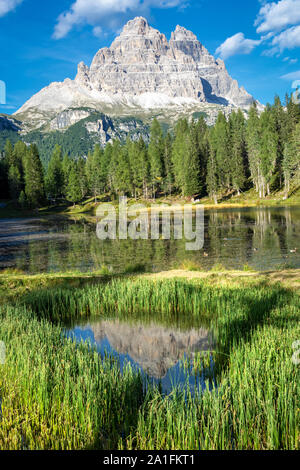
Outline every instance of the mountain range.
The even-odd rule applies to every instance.
[[[104,145],[113,138],[124,138],[129,133],[135,139],[142,135],[147,138],[151,121],[155,116],[166,126],[171,126],[182,116],[197,118],[203,115],[209,124],[213,124],[220,109],[227,115],[237,108],[247,111],[255,99],[228,74],[223,60],[214,58],[200,42],[194,34],[178,25],[168,41],[165,35],[150,26],[145,18],[137,17],[126,24],[121,33],[109,47],[98,50],[89,68],[82,61],[78,66],[77,74],[74,80],[68,78],[61,82],[52,83],[33,96],[12,116],[2,116],[0,120],[0,129],[25,135],[32,141],[36,136],[37,131],[47,138],[53,133],[70,131],[73,136],[72,128],[80,122],[81,132],[93,143]]]

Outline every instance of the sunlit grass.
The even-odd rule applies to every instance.
[[[138,277],[124,280],[119,279],[73,288],[66,285],[32,289],[19,295],[18,306],[6,304],[0,307],[0,338],[7,346],[6,365],[1,366],[0,393],[2,400],[2,419],[0,427],[0,449],[102,449],[295,449],[299,447],[299,369],[292,361],[292,343],[300,338],[299,318],[300,306],[299,294],[275,284],[271,285],[261,282],[220,287],[204,280],[151,280]],[[193,363],[184,362],[184,367],[193,374],[209,371],[212,359],[216,365],[207,376],[207,390],[194,393],[175,389],[170,396],[165,396],[157,389],[149,387],[146,393],[140,376],[128,366],[121,375],[119,364],[111,358],[101,359],[93,348],[86,344],[77,345],[64,337],[62,326],[65,321],[76,321],[78,317],[117,318],[176,325],[181,328],[204,325],[215,333],[216,346],[209,356],[199,354]]]

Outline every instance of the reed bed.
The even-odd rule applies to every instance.
[[[5,364],[1,365],[0,390],[2,415],[0,426],[0,449],[59,449],[116,448],[122,436],[126,436],[135,425],[138,410],[144,399],[143,384],[140,375],[133,372],[129,365],[121,372],[117,361],[109,357],[101,358],[91,346],[79,345],[63,337],[61,328],[53,325],[45,320],[39,321],[25,309],[8,307],[0,308],[1,328],[1,338],[7,346],[7,355]]]
[[[2,400],[2,417],[0,425],[0,449],[88,449],[193,449],[299,449],[299,367],[292,362],[292,343],[300,338],[299,321],[300,304],[299,294],[276,285],[270,286],[259,283],[255,286],[213,287],[204,281],[191,282],[183,280],[154,281],[142,279],[114,281],[80,289],[41,289],[24,296],[16,307],[6,305],[0,308],[0,339],[7,344],[7,359],[5,365],[1,366],[0,393]],[[193,392],[174,389],[171,395],[165,396],[157,389],[148,385],[146,392],[139,374],[128,366],[121,374],[118,362],[109,357],[101,358],[92,347],[86,344],[77,345],[63,336],[63,323],[94,316],[129,318],[147,322],[155,320],[165,324],[176,323],[182,327],[205,325],[213,330],[218,345],[211,356],[216,365],[216,388],[209,377],[206,390]],[[207,356],[195,361],[193,365],[185,364],[192,374],[197,374],[208,362]]]

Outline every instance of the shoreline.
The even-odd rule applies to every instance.
[[[258,202],[249,200],[244,202],[237,202],[213,204],[202,202],[192,203],[181,200],[167,201],[163,200],[151,201],[128,199],[127,212],[131,210],[132,206],[136,204],[144,204],[146,207],[139,212],[149,211],[154,209],[160,212],[171,209],[172,211],[181,210],[183,207],[194,210],[198,207],[203,207],[205,211],[215,211],[227,209],[250,209],[289,208],[300,207],[300,200],[283,200],[270,199]],[[97,208],[104,202],[96,203],[85,203],[74,206],[63,206],[43,207],[37,210],[23,210],[11,207],[9,202],[5,207],[0,207],[0,220],[9,219],[18,219],[39,218],[45,216],[85,216],[96,217]],[[114,200],[107,203],[113,205],[118,213],[118,203]]]
[[[79,288],[89,284],[105,283],[114,280],[125,280],[134,282],[140,279],[146,279],[156,281],[160,281],[174,279],[181,279],[192,282],[203,281],[211,282],[214,286],[243,285],[241,286],[267,283],[265,284],[269,285],[280,284],[284,287],[289,288],[300,293],[300,269],[292,269],[259,271],[226,270],[218,272],[214,271],[192,271],[185,269],[176,269],[154,273],[149,272],[141,273],[130,273],[104,274],[100,271],[90,272],[75,272],[77,271],[29,274],[12,269],[7,269],[0,272],[0,293],[5,303],[6,298],[19,293],[21,295],[33,289],[38,288],[58,287]]]

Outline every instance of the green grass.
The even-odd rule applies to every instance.
[[[2,402],[2,418],[0,428],[0,449],[61,449],[116,448],[122,434],[127,435],[136,424],[136,417],[144,397],[141,377],[132,371],[129,365],[121,375],[119,365],[110,358],[101,359],[97,353],[85,346],[76,347],[75,343],[63,338],[61,329],[45,321],[38,321],[27,309],[7,307],[0,308],[1,328],[1,338],[7,344],[7,353],[6,364],[1,366],[0,391]]]
[[[10,296],[0,308],[0,338],[7,346],[7,359],[0,376],[0,394],[2,398],[2,419],[0,427],[0,449],[87,449],[92,448],[119,449],[299,449],[299,369],[292,361],[292,343],[300,338],[299,318],[300,306],[299,292],[284,288],[278,284],[269,285],[266,281],[239,282],[231,286],[220,286],[205,280],[151,280],[137,277],[128,279],[103,280],[96,285],[85,285],[73,288],[64,284],[52,287],[35,285],[28,291],[20,290],[17,300]],[[62,324],[67,321],[78,321],[78,317],[117,318],[133,321],[154,322],[167,325],[175,324],[184,329],[201,324],[213,330],[218,345],[213,353],[217,388],[194,394],[175,389],[170,396],[165,396],[157,389],[150,387],[144,392],[141,377],[128,367],[122,375],[118,364],[110,358],[101,359],[88,344],[76,345],[62,335]],[[194,365],[190,366],[190,374],[194,374],[202,368],[207,358],[198,357]]]

